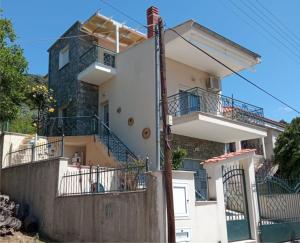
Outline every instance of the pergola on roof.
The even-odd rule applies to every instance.
[[[93,34],[102,38],[106,38],[112,41],[116,42],[119,37],[119,44],[122,45],[129,46],[147,39],[147,37],[142,33],[125,25],[103,15],[97,12],[93,15],[86,21],[82,25],[82,30],[88,33]]]

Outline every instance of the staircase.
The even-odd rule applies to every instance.
[[[114,134],[109,127],[105,125],[102,121],[99,120],[98,125],[99,123],[99,127],[97,136],[103,144],[107,147],[109,155],[111,153],[118,161],[123,162],[131,162],[135,160],[138,160],[137,156]]]
[[[114,134],[111,129],[107,126],[96,116],[81,116],[79,117],[56,117],[50,118],[48,123],[46,127],[46,136],[85,136],[94,135],[101,144],[105,145],[109,156],[111,156],[116,160],[122,163],[129,163],[139,159],[115,134]]]

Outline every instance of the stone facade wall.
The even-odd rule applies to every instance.
[[[188,154],[187,157],[193,159],[201,160],[205,160],[210,158],[224,154],[225,144],[212,141],[209,141],[190,137],[173,134],[172,147],[174,150],[178,147],[186,149]]]
[[[77,79],[79,73],[83,70],[85,66],[80,57],[89,50],[92,46],[94,39],[95,38],[83,36],[83,37],[60,39],[53,44],[49,49],[49,87],[53,89],[55,98],[57,102],[57,109],[64,109],[63,116],[92,115],[98,113],[98,87],[82,82]],[[69,47],[69,63],[60,69],[59,68],[59,52],[68,45]],[[64,33],[62,37],[67,37],[84,35],[84,33],[80,31],[81,23],[77,22]],[[55,114],[57,117],[58,113]]]

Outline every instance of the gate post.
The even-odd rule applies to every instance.
[[[260,242],[259,227],[259,208],[257,194],[256,182],[254,164],[254,158],[255,152],[253,152],[253,156],[250,157],[242,162],[243,168],[244,168],[246,188],[248,207],[250,225],[251,231],[251,235],[252,239],[254,239],[258,242]]]
[[[222,165],[218,163],[212,163],[210,164],[204,164],[204,168],[206,169],[208,178],[209,197],[210,199],[214,199],[217,201],[218,209],[218,213],[219,229],[221,233],[222,237],[221,242],[228,242],[228,239],[226,222],[225,203],[224,198],[223,179],[222,174],[223,176]]]

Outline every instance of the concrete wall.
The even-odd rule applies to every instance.
[[[59,178],[60,178],[59,171],[64,172],[63,167],[67,167],[67,159],[51,160],[18,165],[2,169],[1,174],[1,179],[2,193],[7,194],[15,201],[23,205],[30,205],[30,213],[39,219],[39,222],[42,232],[50,236],[52,235],[54,222],[55,199],[57,191]],[[60,166],[62,167],[60,171]]]
[[[61,197],[56,198],[55,203],[56,208],[54,218],[60,219],[55,222],[53,235],[55,239],[59,239],[63,241],[79,241],[77,240],[104,242],[165,242],[164,237],[163,228],[159,228],[161,222],[164,214],[158,217],[157,205],[156,184],[149,183],[147,192],[121,193],[83,196]]]
[[[70,163],[71,163],[71,159],[74,154],[74,152],[79,152],[83,151],[85,156],[84,161],[85,163],[82,165],[97,165],[107,167],[115,167],[118,165],[115,159],[112,154],[108,155],[107,148],[99,139],[93,136],[66,136],[64,139],[65,147],[66,147],[65,151],[64,156],[70,159]],[[80,148],[84,148],[85,149],[80,149]]]
[[[6,154],[14,150],[18,149],[24,138],[25,138],[29,135],[25,134],[13,133],[7,132],[5,132],[0,135],[0,152],[1,168],[5,166],[3,164]]]
[[[200,242],[210,243],[223,242],[227,242],[226,222],[225,218],[225,214],[224,201],[220,198],[221,201],[196,201],[195,194],[194,173],[185,171],[173,171],[173,186],[180,184],[187,184],[187,205],[188,215],[183,217],[175,214],[175,224],[177,230],[183,229],[190,229],[191,237],[191,242],[197,243]],[[181,198],[173,198],[177,200],[181,200]],[[176,205],[176,201],[174,202]]]
[[[66,242],[69,241],[126,242],[165,242],[165,234],[166,224],[165,222],[164,193],[162,189],[162,173],[158,172],[148,175],[147,190],[138,192],[101,194],[61,197],[57,197],[57,190],[59,182],[68,168],[66,159],[62,159],[44,161],[19,165],[2,169],[2,176],[1,181],[2,189],[2,193],[8,194],[14,200],[20,203],[29,205],[31,214],[39,219],[41,233],[45,234],[55,240]]]

